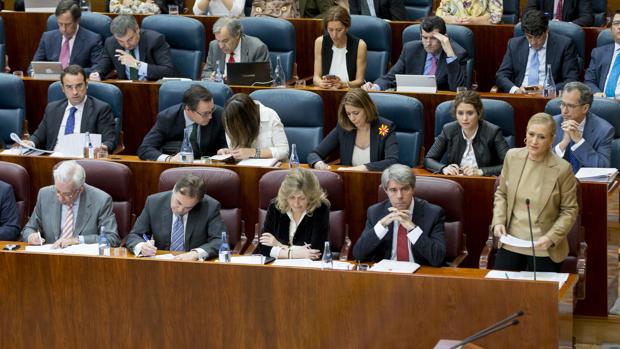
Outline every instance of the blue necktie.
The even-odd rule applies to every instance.
[[[539,84],[539,61],[538,50],[534,50],[534,55],[533,53],[530,69],[528,72],[528,85],[531,86],[535,86]]]
[[[75,107],[71,107],[69,113],[66,124],[64,134],[72,134],[74,133],[75,121],[75,114],[77,110],[77,108]]]
[[[177,216],[173,226],[173,230],[171,236],[171,246],[170,251],[184,251],[184,233],[183,220],[182,216]]]
[[[608,97],[614,98],[616,93],[616,88],[620,74],[620,57],[617,56],[613,66],[609,74],[609,76],[605,90],[605,96]]]
[[[579,170],[580,166],[580,162],[578,160],[575,156],[571,148],[575,143],[571,140],[569,144],[565,150],[564,157],[564,159],[570,163],[573,170],[573,173],[575,173]]]

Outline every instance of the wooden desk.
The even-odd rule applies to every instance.
[[[594,183],[582,183],[583,210],[582,223],[586,229],[586,240],[588,244],[587,285],[586,299],[577,303],[576,313],[582,315],[607,316],[607,312],[617,297],[617,288],[615,282],[617,267],[609,267],[618,262],[608,255],[608,247],[617,246],[617,242],[608,241],[613,234],[607,234],[608,224],[608,206],[606,185]],[[492,217],[493,193],[494,178],[481,177],[448,177],[462,185],[465,191],[465,227],[469,255],[462,266],[477,268],[479,255],[487,238],[489,225]],[[335,171],[343,178],[345,193],[345,209],[350,237],[353,243],[359,238],[365,224],[367,208],[377,201],[377,189],[380,183],[380,172],[359,173],[346,171]],[[122,156],[120,160],[115,160],[128,166],[134,174],[134,213],[139,214],[143,208],[146,197],[156,192],[160,173],[166,169],[185,165],[180,163],[163,163],[138,160],[135,156]],[[221,165],[238,173],[241,179],[241,194],[243,199],[240,206],[246,225],[246,233],[251,241],[254,225],[257,221],[258,189],[258,181],[263,174],[274,169],[226,165]],[[63,159],[44,157],[27,157],[0,155],[0,160],[21,164],[30,173],[32,206],[36,201],[37,192],[41,187],[52,184],[52,167]],[[417,175],[430,175],[427,171],[415,169]],[[618,201],[617,188],[613,200]],[[613,222],[617,224],[617,218],[609,217]]]
[[[479,345],[489,348],[545,348],[570,347],[572,340],[572,289],[576,281],[573,274],[559,293],[556,283],[527,281],[482,279],[484,272],[479,270],[422,268],[417,274],[403,274],[287,268],[267,266],[224,265],[217,263],[177,262],[115,257],[71,256],[0,251],[0,296],[0,328],[12,337],[11,348],[112,348],[120,345],[135,348],[205,347],[260,348],[411,348],[430,348],[441,338],[464,338],[521,309],[526,312],[518,325],[479,341]]]

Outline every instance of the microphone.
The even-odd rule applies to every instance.
[[[531,244],[533,260],[533,278],[535,282],[536,280],[536,269],[537,271],[536,262],[536,258],[534,245],[534,241],[532,228],[532,224],[530,210],[530,199],[526,197],[526,203],[528,215],[529,231],[530,232]]]
[[[523,310],[520,310],[515,313],[504,319],[490,326],[467,338],[456,344],[449,349],[456,349],[496,332],[500,331],[506,328],[519,324],[519,320],[517,318],[525,314]]]

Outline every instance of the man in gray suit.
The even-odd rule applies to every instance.
[[[28,222],[21,233],[22,239],[30,244],[38,245],[48,242],[60,247],[83,243],[97,243],[101,228],[104,228],[111,246],[119,246],[120,242],[115,216],[112,210],[112,198],[106,193],[85,183],[85,173],[83,167],[74,161],[64,161],[53,171],[54,185],[45,187],[39,191],[36,206]]]
[[[213,258],[217,255],[221,242],[221,233],[227,231],[220,214],[220,205],[218,201],[205,194],[206,186],[202,178],[188,174],[180,178],[176,183],[172,191],[157,193],[149,196],[146,201],[145,206],[128,237],[126,245],[128,249],[138,256],[154,256],[158,249],[174,251],[189,251],[174,257],[179,260],[193,260]],[[148,235],[152,236],[147,240]]]
[[[267,46],[259,39],[242,33],[242,29],[241,22],[237,19],[229,17],[221,17],[213,24],[213,32],[216,39],[210,42],[206,65],[202,74],[203,79],[212,77],[216,70],[216,64],[219,60],[219,68],[223,76],[226,76],[226,63],[253,62],[270,62],[270,58]]]

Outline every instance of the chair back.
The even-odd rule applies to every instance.
[[[415,98],[396,94],[378,93],[369,93],[370,96],[377,108],[379,116],[392,121],[396,127],[396,135],[399,147],[399,163],[407,165],[411,167],[416,167],[420,161],[420,156],[424,140],[424,108],[422,103]]]
[[[607,0],[592,0],[593,23],[592,26],[594,27],[598,27],[602,26],[606,24],[607,18]]]
[[[275,110],[279,116],[284,126],[284,130],[290,145],[295,143],[298,156],[301,162],[306,162],[307,155],[315,149],[323,138],[323,105],[322,98],[314,92],[302,90],[290,89],[265,89],[252,92],[250,96],[264,105]]]
[[[101,35],[103,42],[108,37],[112,35],[110,31],[111,18],[109,16],[99,13],[82,11],[79,25],[87,29],[100,35]],[[47,26],[47,31],[55,30],[59,28],[57,22],[55,14],[48,17],[46,28]]]
[[[6,43],[5,38],[4,23],[2,18],[0,18],[0,67],[5,67],[6,65],[5,59],[6,51]]]
[[[583,28],[571,22],[553,21],[549,21],[549,31],[558,34],[564,35],[572,40],[577,50],[579,55],[578,60],[579,70],[583,69],[583,63],[585,55],[585,34]],[[521,28],[521,23],[518,23],[514,28],[514,37],[523,36],[523,32]]]
[[[407,20],[413,21],[425,17],[429,16],[432,10],[432,0],[404,0],[404,3],[407,15]]]
[[[219,106],[223,107],[227,101],[233,94],[233,93],[229,86],[221,83],[217,83],[209,81],[167,81],[160,86],[159,93],[159,106],[158,111],[161,111],[182,102],[185,91],[195,84],[201,85],[208,89],[213,96],[214,103]]]
[[[596,46],[599,47],[609,44],[613,44],[614,40],[612,34],[610,30],[604,30],[598,33],[597,39]]]
[[[293,68],[296,61],[296,33],[295,28],[291,22],[280,18],[264,17],[246,17],[241,19],[241,23],[243,28],[243,33],[258,38],[268,47],[271,61],[272,72],[277,67],[277,57],[279,57],[284,70],[287,81],[293,78]]]
[[[159,32],[165,37],[167,42],[170,46],[170,50],[173,64],[178,72],[180,77],[196,80],[200,79],[201,69],[201,65],[205,58],[205,52],[206,38],[205,29],[201,22],[193,18],[182,16],[158,15],[153,15],[144,17],[142,24],[142,28]]]
[[[23,226],[27,221],[30,211],[30,178],[29,174],[24,167],[20,166],[20,165],[8,162],[0,161],[0,180],[6,182],[12,186],[16,201],[17,210],[20,218],[19,217],[20,226]]]
[[[10,93],[0,93],[0,138],[8,145],[14,143],[10,138],[10,133],[15,133],[21,138],[23,131],[23,125],[25,117],[25,91],[24,84],[21,78],[10,74],[0,73],[0,91],[10,91]]]
[[[471,86],[474,72],[475,56],[475,46],[474,33],[468,28],[460,25],[446,24],[447,35],[464,49],[468,55],[466,66],[466,83],[467,87]],[[416,40],[421,40],[421,28],[419,23],[406,27],[402,34],[403,38],[403,44]]]
[[[206,193],[220,203],[220,213],[228,232],[228,238],[230,246],[235,246],[239,240],[244,230],[244,221],[240,218],[242,217],[240,189],[240,179],[238,174],[231,170],[222,168],[200,167],[178,167],[165,170],[160,174],[158,192],[172,190],[176,182],[185,174],[193,174],[203,179],[206,184]]]
[[[514,24],[518,22],[519,18],[519,0],[503,0],[503,7],[502,24]]]
[[[391,29],[388,23],[384,20],[376,17],[360,15],[351,15],[351,26],[348,31],[353,35],[364,40],[367,46],[367,62],[365,76],[366,81],[374,81],[387,72],[387,66],[390,61],[391,47]]]

